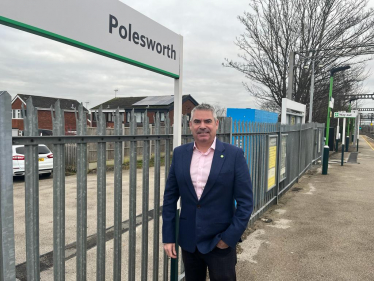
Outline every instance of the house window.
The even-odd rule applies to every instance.
[[[165,121],[165,114],[166,113],[162,112],[160,114],[160,121],[163,122]]]
[[[137,124],[138,123],[142,123],[144,119],[144,112],[135,112],[135,116]],[[127,112],[126,122],[127,120],[127,122],[131,122],[131,112]]]
[[[112,113],[108,113],[107,116],[107,120],[108,122],[112,122],[113,121],[112,118]]]
[[[21,110],[19,109],[13,109],[12,112],[12,119],[22,119]]]

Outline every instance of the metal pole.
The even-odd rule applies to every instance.
[[[293,85],[294,77],[294,68],[295,56],[295,52],[293,51],[291,51],[289,55],[289,61],[288,78],[288,82],[287,95],[287,99],[292,100]]]
[[[65,280],[65,144],[53,144],[53,159],[54,157],[53,166],[53,250],[53,261],[54,279],[55,281],[59,280],[61,281]],[[61,109],[59,100],[56,101],[54,110],[55,114],[55,118],[52,111],[53,135],[61,136],[65,134],[64,111]]]
[[[77,144],[77,243],[76,274],[76,280],[86,280],[87,276],[87,207],[87,165],[88,161],[87,154],[87,144]],[[81,103],[78,110],[79,112],[79,121],[76,117],[77,127],[77,136],[83,136],[87,135],[87,127],[86,114],[83,110],[83,106]]]
[[[359,113],[358,116],[358,120],[357,124],[358,122],[357,129],[357,153],[359,149],[359,138],[360,134],[361,122],[361,118]]]
[[[326,136],[324,149],[323,153],[322,172],[323,175],[326,175],[328,170],[329,150],[328,141],[329,137],[330,117],[330,101],[332,96],[333,84],[333,73],[331,73],[330,78],[330,86],[328,104],[328,112],[327,116],[326,133],[325,137]]]
[[[326,137],[325,144],[327,147],[328,143],[329,137],[330,117],[331,111],[330,105],[330,101],[332,97],[333,83],[333,74],[331,74],[330,79],[330,86],[328,102],[328,112],[327,116],[326,131]]]
[[[39,224],[39,193],[38,152],[38,145],[25,145],[25,209],[26,231],[26,260],[27,280],[40,280],[40,273]],[[27,116],[25,116],[24,110],[24,128],[25,136],[38,136],[38,118],[37,111],[33,105],[31,96],[26,102]]]
[[[14,218],[13,195],[13,180],[12,167],[9,163],[12,158],[12,141],[11,98],[10,94],[5,91],[0,91],[0,149],[1,153],[0,164],[0,169],[1,173],[0,180],[0,245],[1,249],[0,254],[0,280],[16,280],[15,273],[15,257],[14,234]]]
[[[349,146],[350,134],[350,119],[348,119],[347,134],[348,139],[347,146],[347,147]],[[348,112],[351,112],[351,102],[350,100]],[[348,150],[349,149],[345,150],[348,151]]]
[[[183,61],[183,36],[180,36],[181,47],[180,56],[180,68],[179,79],[175,79],[174,88],[174,113],[173,136],[173,148],[177,147],[177,146],[181,145],[181,137],[182,115],[182,95]],[[171,259],[171,270],[170,272],[171,276],[171,280],[178,281],[178,243],[175,244],[177,255],[177,259]],[[178,202],[176,213],[176,236],[178,236],[179,228],[179,216],[180,202]]]
[[[315,60],[313,57],[312,62],[312,69],[311,80],[310,93],[310,97],[309,114],[309,118],[308,123],[311,123],[312,121],[313,103],[314,87],[314,83],[315,73],[314,75],[315,67]],[[314,57],[314,53],[313,51],[313,55]]]
[[[136,224],[136,206],[137,174],[137,141],[130,141],[130,179],[129,202],[129,242],[128,266],[128,281],[135,281],[136,279]],[[137,128],[137,124],[135,114],[133,109],[131,114],[130,133],[132,136],[136,135]]]
[[[339,135],[340,128],[339,123],[339,118],[337,118],[337,122],[338,122],[337,126],[336,139],[336,144],[335,151],[338,152]]]
[[[182,81],[183,75],[183,38],[184,37],[180,36],[181,45],[180,58],[180,68],[179,79],[175,79],[174,88],[174,113],[173,134],[173,146],[174,148],[180,145],[181,145],[181,133],[182,111],[182,85],[183,79]]]
[[[123,147],[123,142],[119,141],[115,142],[114,169],[114,228],[113,251],[113,280],[117,281],[121,281],[122,249],[122,188],[122,179]],[[122,124],[123,117],[119,112],[119,108],[117,108],[114,118],[114,131],[116,135],[122,135],[123,131]]]
[[[346,118],[344,118],[343,121],[343,125],[342,140],[342,149],[341,162],[341,166],[343,166],[344,158],[344,152],[345,136],[345,130],[346,122]]]
[[[97,145],[97,243],[96,270],[96,281],[105,281],[105,268],[106,246],[105,234],[106,230],[106,142],[99,142]],[[97,133],[100,136],[106,136],[106,121],[104,113],[102,111],[102,106],[100,106],[98,114]]]

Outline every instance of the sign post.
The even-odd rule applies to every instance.
[[[346,122],[346,118],[343,118],[343,125],[342,140],[342,147],[341,151],[342,149],[341,160],[341,166],[343,166],[344,160],[344,153],[345,137]]]
[[[330,85],[328,103],[328,110],[326,126],[325,143],[323,155],[322,172],[323,175],[326,175],[328,170],[329,149],[328,143],[329,139],[329,136],[331,107],[333,103],[332,97],[333,85],[333,78],[334,74],[338,72],[343,71],[350,68],[350,66],[341,66],[343,67],[334,68],[330,70]]]
[[[343,118],[343,126],[342,139],[342,151],[341,162],[341,166],[343,166],[344,160],[344,147],[346,144],[346,151],[348,151],[349,140],[348,136],[347,139],[345,135],[346,125],[346,119],[348,118],[349,120],[353,118],[356,118],[356,122],[357,142],[357,152],[358,150],[358,133],[359,135],[358,129],[359,131],[358,124],[358,120],[359,116],[358,111],[347,112],[343,111],[345,112],[335,112],[334,114],[334,118],[339,118]],[[338,132],[339,130],[339,119],[338,120]]]
[[[338,152],[339,137],[340,132],[339,119],[338,120],[337,126],[336,137],[336,144],[335,151]]]

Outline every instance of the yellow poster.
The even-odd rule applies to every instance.
[[[270,137],[269,140],[268,160],[268,182],[267,191],[268,191],[276,185],[276,172],[277,152],[277,138],[275,137]]]

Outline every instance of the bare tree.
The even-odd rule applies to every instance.
[[[256,97],[262,108],[275,110],[280,109],[282,98],[286,97],[287,86],[293,87],[293,100],[309,105],[312,58],[317,66],[323,64],[324,68],[315,70],[315,90],[313,110],[315,114],[312,120],[323,122],[323,111],[327,111],[327,105],[329,81],[329,69],[344,64],[351,64],[351,70],[345,73],[344,82],[338,82],[341,75],[337,77],[333,92],[340,95],[356,93],[357,89],[357,83],[365,79],[368,73],[365,72],[364,64],[368,57],[358,56],[372,52],[374,40],[374,14],[372,9],[367,8],[367,0],[249,0],[249,11],[238,18],[245,27],[245,32],[236,39],[235,44],[240,48],[239,61],[226,59],[224,66],[231,67],[243,73],[251,82],[243,82],[245,88],[252,96]],[[287,85],[289,61],[289,55],[291,51],[296,51],[303,56],[297,56],[294,71],[295,85]],[[339,89],[339,83],[344,84],[344,91]]]
[[[218,104],[215,104],[214,106],[217,117],[226,117],[226,112],[227,108],[222,106]]]

